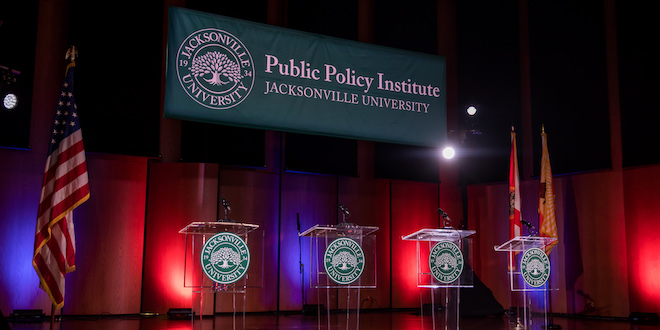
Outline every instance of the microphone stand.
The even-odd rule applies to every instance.
[[[337,208],[341,211],[342,215],[342,222],[337,225],[338,229],[347,230],[350,234],[351,230],[351,227],[356,227],[357,225],[353,223],[350,223],[345,220],[350,217],[350,213],[349,211],[344,205],[340,204],[338,204]]]
[[[438,208],[438,212],[441,216],[443,220],[443,228],[446,229],[454,229],[451,225],[451,220],[448,216],[447,213],[440,208]]]
[[[539,234],[538,230],[529,222],[523,219],[521,219],[521,223],[527,227],[528,231],[530,237],[537,237]]]
[[[303,308],[302,309],[303,314],[305,313],[306,301],[305,290],[304,269],[304,265],[302,261],[302,247],[301,236],[299,235],[298,239],[299,243],[299,263],[301,278],[302,285],[301,290]],[[300,234],[300,228],[301,230],[300,223],[300,218],[299,213],[296,213],[298,234],[299,233]]]
[[[229,219],[227,215],[231,213],[231,208],[229,202],[224,198],[222,198],[221,203],[224,209],[224,219],[220,219],[219,221],[221,220],[225,222],[234,222],[234,220]]]
[[[231,208],[228,201],[224,198],[221,198],[221,203],[224,209],[224,219],[218,219],[217,222],[234,222],[236,221],[228,219],[228,214],[231,213]],[[216,293],[222,291],[227,291],[229,286],[229,284],[222,284],[215,282],[214,282],[212,286],[212,289],[214,293],[214,304],[215,306],[215,301]],[[201,316],[201,311],[200,314]]]

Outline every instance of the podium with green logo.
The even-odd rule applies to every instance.
[[[245,316],[246,289],[251,288],[263,288],[263,280],[264,233],[257,224],[242,223],[229,220],[222,220],[213,222],[193,222],[181,229],[179,233],[185,234],[185,252],[184,287],[192,289],[193,319],[195,314],[201,316],[214,314],[213,303],[216,298],[218,301],[231,300],[231,309],[235,317],[237,312],[243,311],[243,325]],[[242,295],[242,304],[236,304],[236,295]],[[218,292],[232,295],[228,297],[216,296]]]
[[[460,325],[460,288],[473,288],[473,274],[468,265],[472,262],[472,247],[473,241],[471,236],[475,234],[475,230],[458,230],[449,228],[441,229],[422,229],[408,235],[402,236],[402,240],[415,241],[417,250],[417,288],[430,288],[431,304],[431,313],[433,328],[435,329],[438,310],[437,303],[441,307],[442,303],[435,300],[436,289],[440,289],[440,295],[444,303],[444,324],[443,329],[458,329]],[[422,303],[421,310],[423,316],[424,307]],[[420,295],[424,294],[420,290]]]
[[[360,298],[360,290],[367,288],[376,288],[377,283],[376,268],[376,237],[375,232],[380,228],[372,226],[360,226],[344,222],[337,225],[316,225],[300,233],[298,237],[308,237],[310,256],[309,287],[317,290],[317,315],[320,329],[322,300],[321,296],[325,293],[325,299],[328,327],[330,329],[330,289],[346,289],[346,328],[354,321],[359,329]],[[351,318],[351,309],[356,309],[355,317]]]
[[[547,247],[558,239],[553,237],[520,236],[494,247],[497,252],[508,252],[508,278],[511,294],[511,304],[514,308],[513,313],[509,313],[511,325],[528,329],[544,329],[549,325],[548,304],[549,292],[552,288],[549,280],[551,268],[550,261],[545,251]]]

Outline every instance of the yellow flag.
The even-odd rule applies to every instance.
[[[552,174],[550,163],[549,154],[547,146],[547,137],[543,125],[541,134],[542,140],[542,152],[541,169],[539,193],[539,208],[538,206],[539,217],[540,235],[543,237],[558,237],[556,220],[555,203],[555,198]],[[550,253],[551,249],[558,243],[556,241],[546,247],[546,253]]]

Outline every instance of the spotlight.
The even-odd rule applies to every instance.
[[[445,159],[450,159],[454,158],[455,154],[456,153],[454,148],[452,147],[446,147],[442,150],[442,154]]]
[[[8,110],[12,110],[16,107],[18,103],[18,99],[17,95],[12,92],[11,92],[4,94],[2,101],[3,107]]]
[[[482,133],[479,127],[479,123],[478,108],[481,105],[472,103],[468,105],[465,111],[468,117],[464,117],[464,129],[460,130],[460,139],[461,143],[464,143],[468,137],[468,134],[473,135],[481,135]]]
[[[0,65],[0,95],[2,103],[3,108],[7,110],[12,110],[17,107],[18,103],[18,93],[16,93],[18,83],[18,79],[20,75],[20,71],[14,70],[4,66]]]

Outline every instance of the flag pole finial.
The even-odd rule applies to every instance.
[[[72,45],[73,46],[69,47],[64,58],[70,60],[70,62],[67,66],[65,71],[65,75],[68,74],[69,68],[74,67],[75,67],[75,59],[78,55],[78,52],[76,47]]]
[[[76,57],[78,56],[78,52],[76,47],[72,45],[72,46],[68,48],[67,53],[66,51],[65,59],[69,59],[72,62],[74,62]]]

